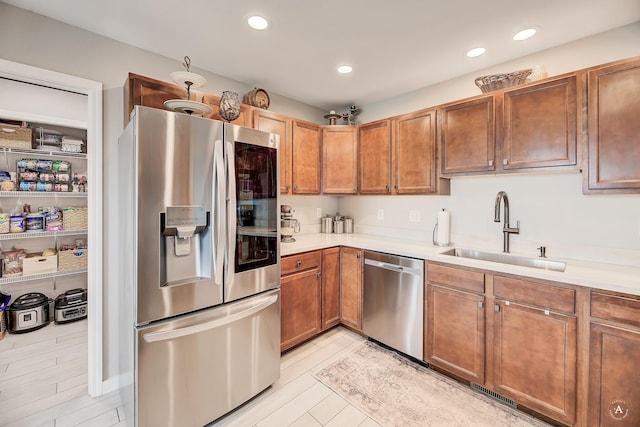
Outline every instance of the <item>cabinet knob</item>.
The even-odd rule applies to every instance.
[[[389,192],[389,186],[387,185],[385,186],[386,192]]]
[[[298,186],[296,184],[294,187],[294,191],[297,191],[298,190]]]
[[[291,188],[291,186],[289,185],[286,186],[287,191],[289,191]]]
[[[318,278],[322,277],[321,276],[321,272],[318,272],[317,275]]]
[[[296,267],[301,267],[302,265],[302,261],[297,261],[296,263]]]
[[[396,190],[398,190],[398,186],[396,185],[394,185],[394,190],[398,191]]]

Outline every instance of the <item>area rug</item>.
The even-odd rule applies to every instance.
[[[549,426],[542,422],[493,400],[443,375],[422,366],[370,342],[365,342],[344,357],[316,373],[316,378],[375,420],[384,427],[431,426],[445,427],[449,426],[510,427]]]

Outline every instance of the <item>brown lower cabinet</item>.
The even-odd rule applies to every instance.
[[[360,331],[362,328],[362,293],[364,257],[363,256],[363,250],[350,247],[342,247],[340,250],[340,258],[341,268],[340,275],[341,289],[340,293],[341,297],[341,323],[353,329]]]
[[[609,295],[592,291],[591,302],[590,348],[589,402],[588,425],[607,427],[613,426],[628,427],[640,425],[640,369],[638,369],[638,358],[640,354],[640,297]]]
[[[340,323],[340,247],[326,248],[322,252],[322,330],[328,329]]]
[[[281,265],[281,351],[288,349],[318,334],[321,330],[321,277],[322,255],[321,251],[316,251],[283,258]]]
[[[425,330],[425,360],[430,363],[459,377],[481,385],[539,413],[566,424],[574,424],[576,417],[577,333],[577,319],[575,315],[575,290],[551,284],[544,284],[516,278],[490,274],[477,270],[427,263],[427,312]]]
[[[281,261],[281,351],[291,348],[340,323],[340,248],[335,247],[283,257]]]

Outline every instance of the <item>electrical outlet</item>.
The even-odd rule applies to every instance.
[[[322,208],[318,207],[316,212],[317,218],[321,218],[322,216]]]
[[[384,210],[382,209],[378,209],[377,214],[378,221],[379,220],[383,220],[384,218]]]
[[[420,211],[418,210],[410,210],[409,213],[409,221],[414,223],[419,222],[420,222]]]

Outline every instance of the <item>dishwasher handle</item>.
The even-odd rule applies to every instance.
[[[365,258],[364,263],[373,267],[379,268],[391,271],[398,273],[401,273],[421,276],[423,273],[423,269],[419,268],[404,266],[383,262],[367,258]]]

